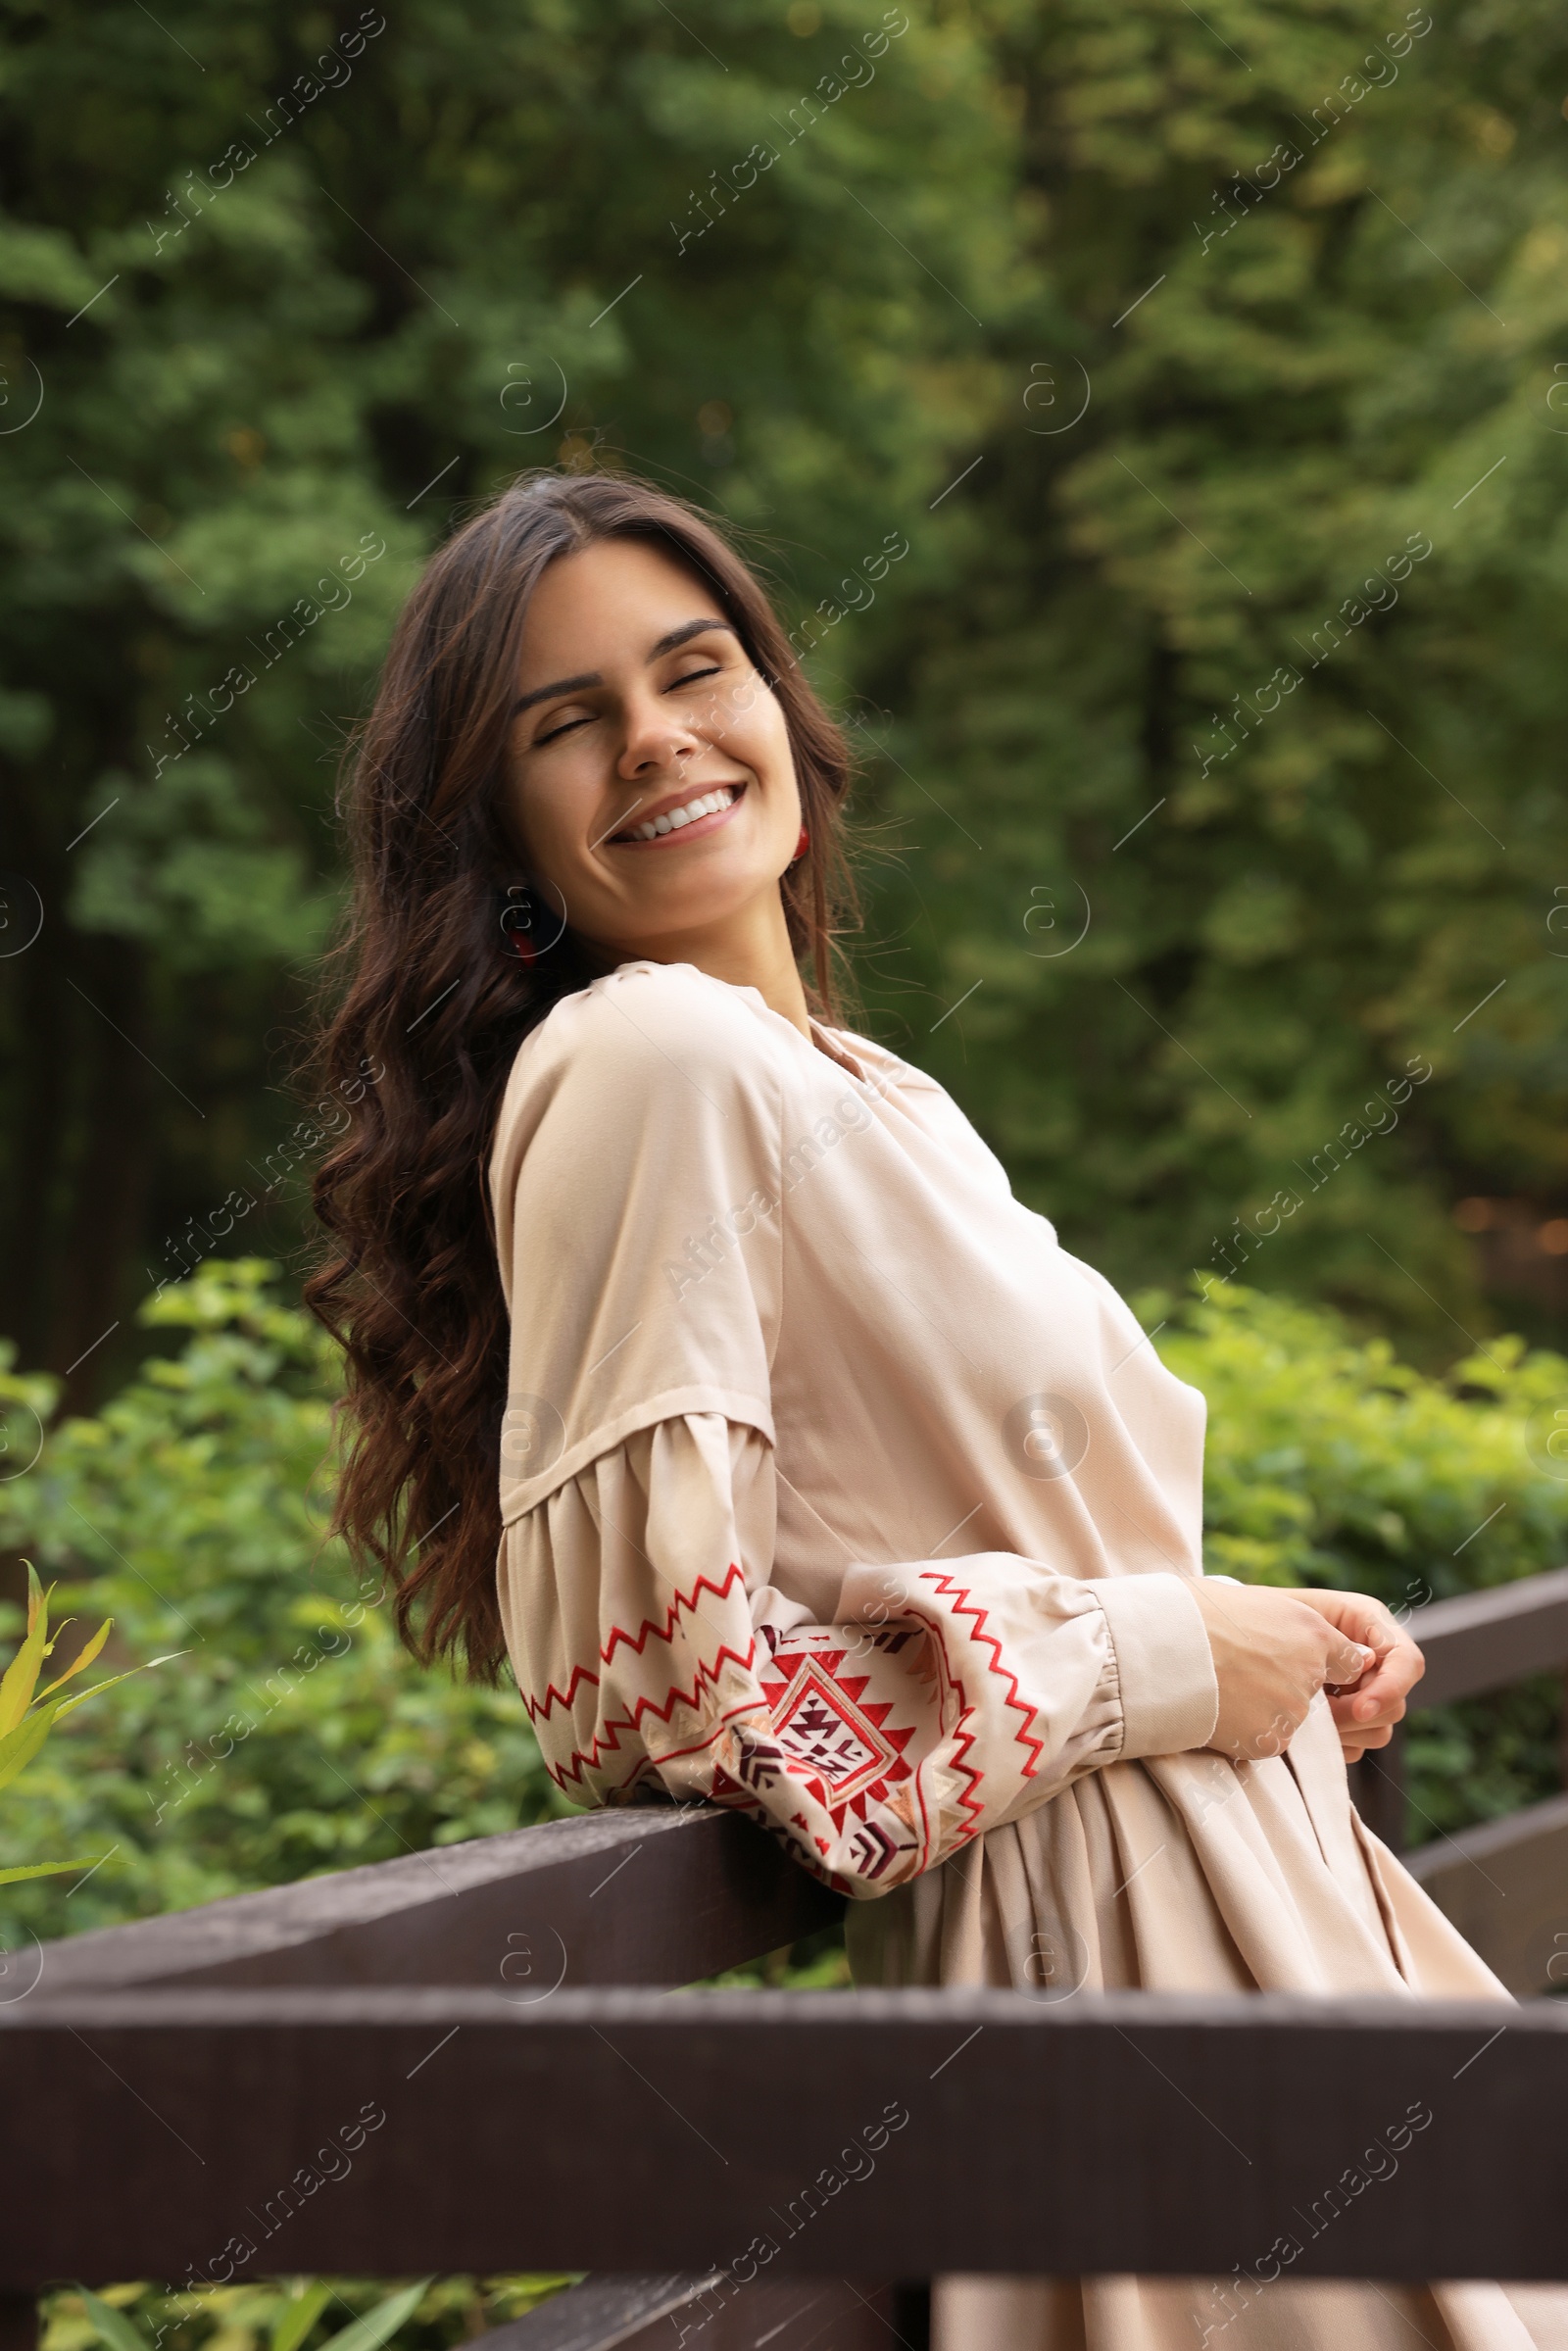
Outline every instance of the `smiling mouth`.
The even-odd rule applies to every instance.
[[[612,846],[652,846],[693,829],[706,833],[715,830],[739,801],[746,788],[744,784],[724,784],[691,796],[676,805],[665,807],[653,816],[612,835]]]

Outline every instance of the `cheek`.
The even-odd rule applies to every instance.
[[[784,713],[776,699],[765,687],[759,685],[752,706],[740,713],[725,748],[755,770],[765,788],[791,802],[798,796],[794,764]]]
[[[513,774],[508,797],[512,835],[525,860],[540,876],[555,875],[566,853],[563,815],[559,796],[546,790],[539,778]]]
[[[504,800],[511,835],[532,854],[543,855],[558,849],[564,829],[563,802],[570,796],[564,790],[559,761],[553,763],[529,758],[519,749],[509,755]]]

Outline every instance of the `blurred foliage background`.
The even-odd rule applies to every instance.
[[[1544,0],[402,0],[381,8],[238,0],[0,0],[0,1550],[61,1584],[54,1606],[114,1617],[113,1665],[183,1651],[81,1711],[5,1800],[5,1861],[102,1852],[93,1874],[6,1889],[7,1945],[544,1818],[552,1796],[514,1701],[416,1672],[321,1531],[332,1368],[295,1303],[321,1123],[290,1091],[298,1030],[340,886],[333,777],[402,597],[442,534],[525,465],[634,468],[701,501],[740,532],[856,745],[864,928],[846,942],[868,1029],[944,1080],[1068,1245],[1131,1292],[1172,1365],[1210,1396],[1209,1564],[1255,1578],[1363,1585],[1397,1605],[1562,1563],[1568,1494],[1542,1437],[1568,1398],[1568,836],[1560,775],[1568,700],[1568,20]],[[50,2345],[302,2350],[385,2308],[379,2287],[296,2282],[248,2300],[57,2297]],[[1547,1684],[1422,1717],[1410,1750],[1417,1837],[1557,1788],[1558,1694]],[[427,2351],[526,2303],[535,2283],[429,2286],[398,2323]]]
[[[1560,771],[1567,687],[1568,23],[1543,0],[1481,0],[1439,16],[1366,0],[1175,1],[768,0],[405,0],[397,9],[8,0],[0,10],[0,539],[5,1194],[0,1329],[90,1404],[135,1365],[135,1301],[214,1249],[297,1258],[308,1153],[267,1156],[295,1126],[289,1048],[337,889],[333,766],[420,558],[478,498],[536,462],[643,468],[745,530],[858,746],[867,924],[852,948],[871,1028],[944,1078],[1069,1242],[1124,1286],[1239,1269],[1282,1187],[1304,1199],[1249,1279],[1337,1302],[1436,1366],[1490,1329],[1568,1336],[1567,860]],[[1369,1142],[1365,1106],[1416,1055],[1434,1078]],[[886,538],[910,552],[874,578]]]
[[[143,1309],[142,1322],[172,1343],[96,1415],[59,1421],[30,1473],[0,1485],[0,1543],[57,1585],[53,1614],[114,1618],[108,1663],[174,1655],[155,1672],[131,1676],[72,1718],[0,1802],[0,1863],[91,1856],[81,1875],[8,1886],[0,1899],[17,1983],[25,1982],[31,1932],[44,1938],[412,1851],[441,1846],[571,1811],[551,1786],[513,1687],[483,1690],[417,1667],[395,1642],[377,1581],[362,1582],[322,1530],[334,1373],[326,1338],[277,1292],[273,1265],[220,1259]],[[1207,1565],[1256,1582],[1332,1584],[1375,1592],[1396,1610],[1561,1564],[1568,1555],[1568,1483],[1540,1472],[1528,1434],[1568,1390],[1564,1359],[1503,1341],[1434,1380],[1324,1309],[1234,1285],[1137,1301],[1167,1362],[1210,1399]],[[1557,1696],[1550,1685],[1424,1714],[1411,1750],[1412,1840],[1508,1810],[1557,1788]],[[0,1396],[17,1419],[47,1426],[59,1392],[49,1377],[0,1369]],[[8,1606],[0,1628],[21,1631],[22,1609]]]

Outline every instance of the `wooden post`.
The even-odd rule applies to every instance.
[[[1405,1818],[1406,1814],[1404,1734],[1402,1726],[1396,1726],[1387,1748],[1368,1750],[1349,1773],[1352,1799],[1369,1829],[1396,1855],[1405,1851]]]
[[[16,2294],[0,2294],[0,2351],[36,2351],[38,2339],[38,2312],[35,2298],[31,2295]]]
[[[895,2341],[906,2347],[906,2351],[930,2351],[931,2300],[929,2280],[902,2280],[893,2291],[893,2332]]]

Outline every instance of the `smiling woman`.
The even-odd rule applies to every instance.
[[[857,1983],[990,1984],[1058,1999],[1084,1988],[1508,1995],[1350,1807],[1344,1762],[1388,1742],[1422,1660],[1385,1606],[1352,1592],[1252,1590],[1201,1572],[1202,1398],[1162,1366],[1123,1300],[1011,1195],[1005,1172],[942,1088],[881,1046],[831,1024],[828,884],[847,771],[841,740],[800,677],[760,587],[704,519],[640,484],[542,475],[511,492],[439,554],[404,616],[353,776],[360,884],[348,988],[325,1044],[325,1083],[369,1060],[385,1072],[317,1182],[318,1205],[338,1246],[309,1295],[347,1351],[350,1449],[335,1527],[391,1573],[405,1638],[492,1678],[506,1653],[555,1784],[575,1802],[716,1801],[743,1811],[851,1902],[848,1941]],[[1169,2351],[1216,2331],[1201,2280],[944,2279],[933,2301],[936,2351]],[[1237,2319],[1236,2351],[1395,2351],[1413,2331],[1443,2351],[1520,2351],[1531,2339],[1501,2287],[1295,2283],[1280,2267]]]
[[[338,1245],[309,1284],[310,1303],[346,1348],[352,1445],[339,1501],[340,1528],[397,1581],[399,1624],[425,1656],[456,1648],[482,1679],[493,1680],[505,1653],[495,1591],[497,1445],[507,1397],[508,1325],[479,1175],[517,1048],[558,1004],[632,956],[647,955],[760,980],[769,1003],[798,1028],[835,1010],[834,932],[853,918],[853,891],[839,839],[850,763],[843,739],[808,687],[763,590],[712,524],[685,504],[634,479],[529,473],[441,548],[401,615],[373,710],[352,754],[344,797],[357,872],[352,913],[327,972],[318,1066],[326,1086],[371,1062],[386,1073],[362,1122],[318,1172],[316,1206]],[[692,803],[724,793],[729,807],[696,815]],[[615,839],[654,824],[655,841]]]
[[[808,1035],[806,997],[778,881],[808,846],[785,708],[760,672],[735,621],[710,610],[712,589],[693,569],[654,543],[619,538],[599,540],[552,563],[532,597],[521,657],[504,806],[524,860],[579,938],[603,950],[608,964],[647,955],[667,961],[699,959],[724,977],[760,983],[765,999]]]

